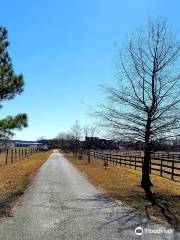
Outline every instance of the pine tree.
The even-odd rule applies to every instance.
[[[2,104],[4,101],[13,99],[18,95],[22,93],[24,89],[24,80],[22,74],[18,75],[14,73],[13,66],[12,62],[7,49],[9,45],[9,43],[7,39],[8,35],[6,28],[2,27],[0,27],[0,108],[2,108]],[[6,139],[7,139],[13,135],[13,130],[16,129],[22,129],[23,127],[27,127],[27,115],[24,113],[22,113],[15,116],[16,117],[9,116],[5,118],[0,120],[0,135],[1,143]]]

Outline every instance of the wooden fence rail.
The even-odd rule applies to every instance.
[[[2,152],[0,152],[0,165],[5,165],[12,164],[18,161],[23,160],[36,153],[40,152],[40,149],[36,147],[32,147],[28,148],[16,148],[8,149]]]
[[[128,155],[130,154],[124,155],[104,153],[99,151],[94,151],[90,150],[88,156],[88,162],[90,162],[90,158],[94,158],[103,161],[104,166],[108,166],[109,163],[114,165],[118,165],[135,169],[135,170],[142,169],[143,164],[144,160],[144,157],[140,156],[140,154]],[[162,177],[170,178],[171,180],[180,181],[180,160],[175,156],[171,156],[171,158],[161,158],[163,157],[158,158],[155,154],[151,156],[150,165],[150,174],[160,175]]]

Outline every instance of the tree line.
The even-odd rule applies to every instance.
[[[60,146],[65,152],[69,152],[69,151],[73,152],[75,156],[78,156],[79,151],[83,149],[89,149],[89,146],[87,145],[86,138],[89,137],[93,138],[99,133],[99,129],[97,125],[95,124],[91,124],[83,126],[82,126],[78,120],[76,120],[71,127],[68,132],[62,132],[57,135],[53,140],[53,146],[58,148]]]

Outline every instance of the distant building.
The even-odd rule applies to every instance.
[[[40,139],[42,140],[38,140],[37,143],[39,143],[39,144],[48,146],[48,148],[51,148],[53,146],[54,140],[52,139]]]
[[[119,145],[119,141],[113,140],[101,139],[97,137],[86,137],[85,140],[86,146],[91,149],[118,149],[122,146]]]
[[[35,141],[30,141],[16,140],[12,140],[10,141],[11,145],[14,145],[14,147],[36,147],[44,145],[40,143]]]

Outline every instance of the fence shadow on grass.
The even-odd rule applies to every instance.
[[[154,194],[153,197],[153,203],[149,202],[146,198],[146,197],[141,195],[121,196],[115,196],[115,199],[121,201],[130,206],[133,206],[135,210],[136,210],[142,214],[146,214],[145,215],[149,220],[153,216],[162,220],[172,227],[180,230],[180,216],[178,216],[178,210],[180,203],[179,196],[163,196],[159,194]]]

